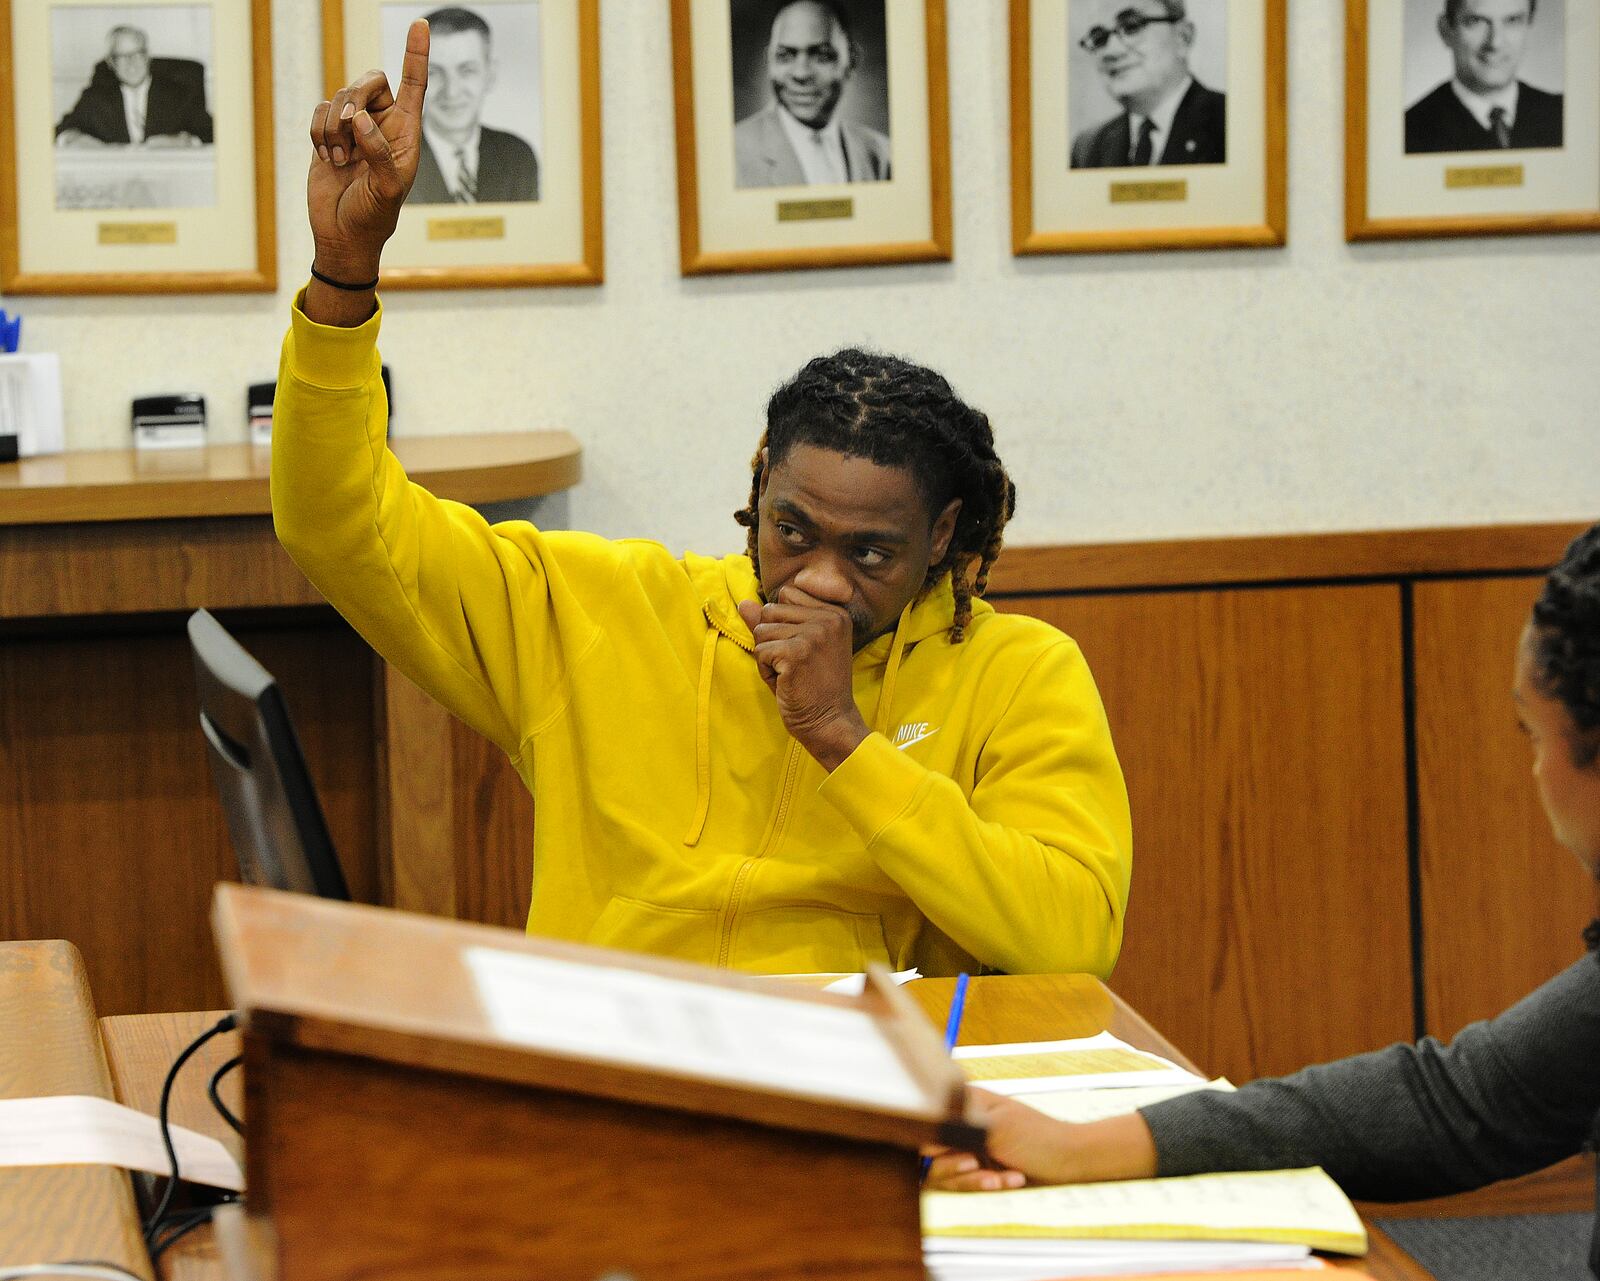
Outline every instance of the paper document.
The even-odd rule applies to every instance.
[[[926,1238],[924,1244],[925,1263],[932,1278],[945,1281],[1053,1281],[1067,1277],[1148,1277],[1198,1273],[1203,1275],[1260,1276],[1269,1268],[1272,1272],[1321,1270],[1326,1266],[1303,1246],[1270,1243],[1114,1240],[1097,1241],[1077,1240],[1051,1241],[992,1238]]]
[[[101,1164],[165,1175],[171,1170],[157,1118],[97,1096],[64,1095],[0,1100],[0,1166]],[[186,1181],[234,1191],[244,1190],[243,1174],[229,1151],[217,1140],[173,1124],[169,1129],[178,1158],[180,1177]]]
[[[1087,1281],[1203,1281],[1210,1277],[1222,1281],[1308,1281],[1304,1274],[1313,1271],[1331,1272],[1331,1266],[1319,1258],[1308,1258],[1300,1261],[1262,1266],[1253,1263],[1240,1265],[1222,1264],[1185,1265],[1181,1260],[1174,1264],[1162,1264],[1160,1271],[1149,1271],[1135,1265],[1086,1273],[1075,1265],[1014,1265],[1007,1261],[985,1261],[976,1267],[931,1260],[927,1265],[929,1281],[1063,1281],[1067,1278],[1083,1278]],[[1365,1275],[1341,1271],[1339,1281],[1371,1281]]]
[[[1231,1092],[1235,1089],[1230,1082],[1220,1078],[1210,1082],[1196,1081],[1180,1085],[1149,1087],[1129,1087],[1092,1090],[1057,1091],[1027,1095],[1022,1101],[1027,1105],[1056,1119],[1081,1124],[1129,1114],[1150,1105],[1199,1091]]]
[[[1014,1095],[1066,1090],[1085,1090],[1124,1086],[1147,1087],[1192,1084],[1204,1079],[1159,1056],[1134,1048],[1108,1032],[1093,1037],[1069,1040],[965,1046],[955,1049],[952,1056],[973,1083],[998,1094]]]
[[[887,1109],[921,1110],[925,1095],[869,1013],[861,1010],[629,970],[478,947],[463,953],[489,1020],[503,1039],[533,1048],[652,1068],[660,1071]]]
[[[851,996],[861,995],[865,990],[866,973],[829,972],[825,973],[777,974],[761,976],[794,982],[800,985]],[[915,967],[908,970],[893,972],[892,979],[898,985],[903,985],[913,980],[923,977]]]
[[[848,995],[861,995],[865,992],[866,977],[865,972],[847,975],[827,984],[823,990]],[[916,967],[908,970],[893,973],[892,978],[897,985],[903,985],[911,981],[922,977]]]
[[[1366,1232],[1351,1203],[1319,1167],[1288,1171],[1242,1172],[1066,1186],[1034,1187],[990,1193],[926,1192],[922,1201],[923,1229],[927,1236],[1006,1236],[1020,1238],[1085,1237],[1096,1238],[1289,1242],[1347,1254],[1365,1253]]]

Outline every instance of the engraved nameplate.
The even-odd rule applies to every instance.
[[[1131,181],[1113,182],[1110,186],[1110,202],[1114,204],[1164,202],[1185,202],[1188,198],[1187,180],[1166,180],[1162,181]]]
[[[427,238],[431,241],[498,240],[505,238],[505,218],[496,216],[482,216],[463,218],[436,218],[427,220]]]
[[[848,219],[853,217],[853,200],[849,198],[782,201],[777,204],[777,217],[779,222],[837,219]]]
[[[1447,189],[1492,188],[1522,187],[1524,183],[1524,165],[1514,165],[1448,167],[1445,171],[1445,185]]]
[[[177,243],[177,224],[173,222],[103,222],[98,225],[98,243],[105,245],[141,246],[146,245],[169,245]]]

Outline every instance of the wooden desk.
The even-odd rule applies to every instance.
[[[113,1084],[95,1023],[93,1003],[81,957],[69,942],[46,941],[0,944],[0,1099],[64,1094],[114,1098]],[[114,1263],[147,1278],[151,1276],[131,1184],[123,1171],[101,1165],[0,1169],[0,1265],[20,1265],[94,1258]]]
[[[960,1042],[966,1044],[1089,1036],[1103,1030],[1193,1068],[1191,1061],[1093,977],[1071,976],[995,976],[972,980]],[[162,1079],[174,1056],[219,1016],[216,1012],[109,1018],[100,1023],[120,1101],[154,1112]],[[213,1069],[236,1051],[236,1034],[218,1037],[202,1054],[209,1066],[187,1067],[174,1091],[173,1115],[180,1123],[223,1140],[238,1154],[237,1138],[204,1098],[204,1083]],[[163,1276],[170,1281],[220,1281],[220,1262],[209,1226],[187,1236],[162,1260]],[[1372,1248],[1367,1258],[1349,1264],[1380,1281],[1429,1281],[1429,1275],[1382,1232],[1369,1226]],[[953,984],[949,979],[924,979],[905,988],[938,1027],[943,1025]],[[235,1106],[239,1081],[232,1075],[227,1083],[229,1106]]]
[[[78,451],[0,464],[0,624],[210,609],[270,609],[324,605],[323,599],[296,569],[273,535],[269,489],[270,450],[242,443],[183,450]],[[580,477],[581,450],[568,432],[538,432],[394,439],[391,446],[411,478],[441,497],[471,504],[544,496],[572,486]]]
[[[197,606],[213,609],[278,680],[291,710],[352,892],[360,899],[418,906],[406,887],[454,871],[438,851],[479,847],[433,834],[451,815],[451,794],[432,781],[455,768],[458,736],[484,755],[492,750],[383,665],[300,574],[272,534],[266,451],[235,444],[197,450],[76,452],[0,465],[0,735],[7,747],[0,793],[0,938],[67,938],[81,949],[102,1014],[212,1008],[225,1000],[207,925],[212,884],[238,873],[200,735],[184,616]],[[395,439],[394,450],[413,477],[444,498],[488,503],[546,495],[577,482],[580,449],[564,431]],[[459,804],[482,817],[485,798],[463,787]]]
[[[180,1052],[223,1015],[221,1011],[107,1017],[98,1023],[118,1101],[152,1115],[157,1114],[164,1076]],[[214,1110],[204,1088],[212,1073],[240,1051],[239,1033],[230,1031],[211,1039],[183,1068],[174,1086],[168,1114],[173,1122],[220,1140],[243,1166],[243,1141]],[[221,1281],[222,1267],[212,1228],[207,1224],[186,1235],[163,1256],[159,1266],[164,1281]],[[218,1093],[236,1116],[243,1118],[242,1074],[236,1070],[223,1080]]]

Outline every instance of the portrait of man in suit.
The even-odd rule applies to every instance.
[[[1564,95],[1536,87],[1521,78],[1525,56],[1536,36],[1555,42],[1556,66],[1563,34],[1559,22],[1538,24],[1538,0],[1444,0],[1434,27],[1453,60],[1453,75],[1410,106],[1404,114],[1404,149],[1407,154],[1563,147]]]
[[[90,81],[55,127],[55,143],[60,148],[140,146],[155,148],[198,147],[213,143],[213,122],[207,108],[203,63],[190,58],[151,57],[148,33],[138,25],[118,24],[108,32],[105,58],[93,65]]]
[[[429,80],[422,121],[423,144],[409,205],[538,201],[540,184],[539,165],[534,147],[518,134],[483,124],[484,101],[494,88],[500,71],[492,29],[478,10],[451,5],[423,14],[430,26]],[[501,6],[507,14],[527,12],[537,15],[536,5]],[[518,77],[538,76],[538,66],[517,69]]]
[[[1073,0],[1071,29],[1079,50],[1091,59],[1104,89],[1119,110],[1109,118],[1079,129],[1077,120],[1071,121],[1070,168],[1115,168],[1160,165],[1205,165],[1226,163],[1226,98],[1224,92],[1201,83],[1190,67],[1198,29],[1186,0]],[[1220,42],[1221,31],[1207,33]]]
[[[853,32],[852,14],[839,0],[787,0],[769,8],[761,57],[771,97],[763,106],[737,120],[734,130],[736,186],[742,188],[824,185],[884,181],[892,178],[890,137],[841,109],[848,88],[859,100],[867,91],[852,83],[862,65],[862,50]],[[879,118],[887,120],[887,100],[876,103]],[[878,29],[882,28],[882,0],[875,0]]]

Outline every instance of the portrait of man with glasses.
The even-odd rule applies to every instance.
[[[1092,94],[1075,85],[1069,95],[1070,164],[1073,169],[1159,166],[1226,164],[1226,93],[1202,83],[1191,68],[1202,8],[1215,11],[1215,21],[1206,21],[1204,35],[1217,54],[1213,83],[1223,67],[1225,0],[1071,0],[1069,11],[1074,68],[1092,64],[1099,82]],[[1102,85],[1110,103],[1098,92]]]
[[[204,63],[194,58],[152,57],[149,32],[142,26],[126,21],[112,26],[105,36],[105,56],[93,64],[89,81],[55,128],[56,144],[62,147],[117,146],[196,147],[213,142],[213,122],[207,107]]]
[[[57,209],[211,208],[217,204],[217,137],[213,116],[213,5],[176,3],[114,6],[57,4],[50,7],[50,78],[52,99],[55,203]]]

